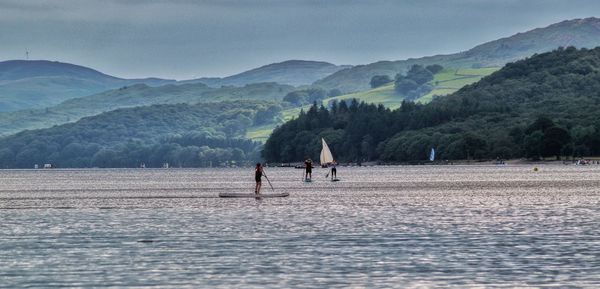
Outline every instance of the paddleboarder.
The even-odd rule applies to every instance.
[[[255,169],[255,182],[256,180],[255,194],[260,194],[260,190],[261,188],[262,182],[261,182],[263,174],[263,169],[261,164],[259,163],[257,163]]]
[[[331,171],[331,180],[337,179],[337,171],[336,166],[337,164],[335,160],[332,160],[334,161],[330,163]]]
[[[312,160],[308,157],[307,157],[304,163],[305,165],[305,181],[307,180],[311,180],[312,176]]]

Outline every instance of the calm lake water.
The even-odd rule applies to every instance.
[[[325,180],[326,170],[315,169],[312,183],[301,183],[302,171],[291,168],[267,168],[266,172],[277,192],[289,192],[291,197],[268,199],[222,199],[217,197],[219,192],[253,192],[253,169],[167,169],[61,170],[0,170],[0,287],[111,286],[239,288],[340,287],[395,287],[400,288],[446,286],[464,287],[565,286],[600,287],[600,166],[544,165],[535,173],[532,165],[524,166],[426,166],[338,168],[339,183]],[[266,181],[262,191],[271,191]]]

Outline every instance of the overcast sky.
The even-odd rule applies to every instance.
[[[166,78],[185,79],[207,76],[225,76],[266,64],[291,59],[322,60],[338,64],[363,64],[381,60],[393,60],[462,51],[484,42],[568,19],[600,16],[600,0],[450,0],[362,1],[342,0],[320,1],[250,0],[246,1],[218,0],[203,1],[179,0],[0,0],[0,60],[24,59],[26,48],[30,51],[30,59],[46,59],[85,65],[112,75],[131,78],[153,76]]]

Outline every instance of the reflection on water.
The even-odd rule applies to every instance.
[[[543,166],[535,173],[530,166],[416,166],[394,167],[338,168],[339,182],[330,182],[325,178],[326,170],[315,170],[312,183],[301,183],[302,171],[291,168],[266,168],[276,192],[290,192],[289,198],[262,199],[219,199],[218,192],[253,192],[253,169],[177,170],[54,170],[0,171],[0,284],[9,287],[40,286],[132,286],[229,288],[234,287],[340,287],[521,286],[568,285],[594,287],[600,285],[600,167]]]

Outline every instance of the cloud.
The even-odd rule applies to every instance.
[[[483,42],[566,19],[589,16],[590,11],[600,11],[600,2],[589,0],[560,1],[556,0],[506,1],[481,0],[381,1],[336,0],[324,1],[258,0],[254,1],[222,0],[199,1],[187,0],[172,1],[168,0],[2,0],[0,4],[0,59],[21,58],[25,49],[30,49],[32,57],[57,60],[91,66],[104,72],[126,77],[156,76],[182,78],[230,74],[267,63],[289,59],[314,59],[346,64],[358,64],[381,60],[392,60],[465,50]]]

